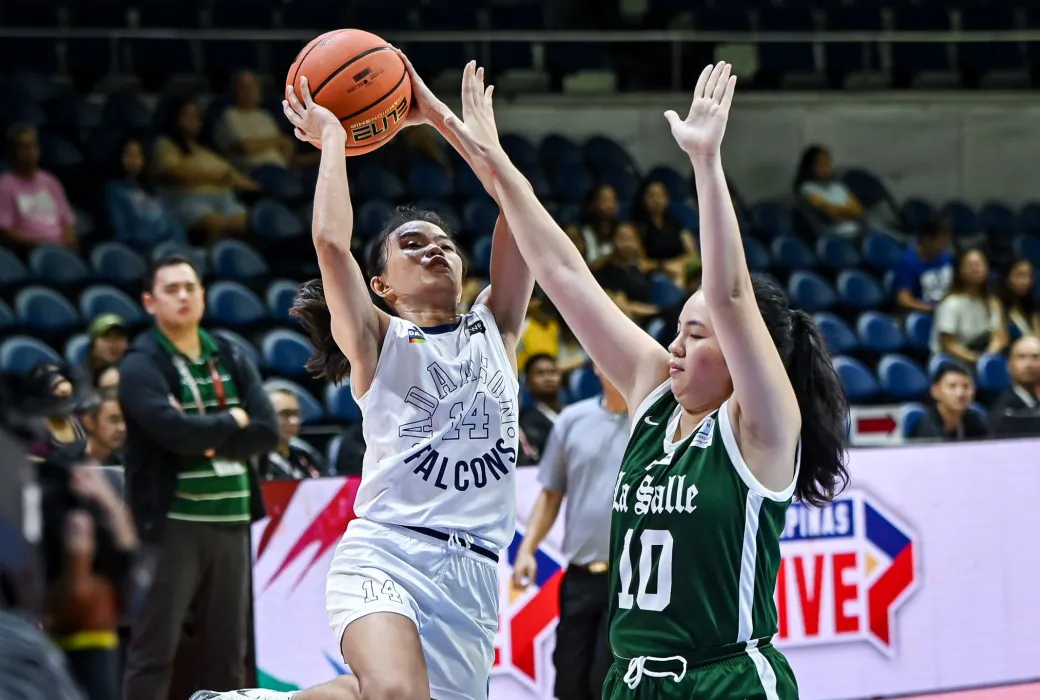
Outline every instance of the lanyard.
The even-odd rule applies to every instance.
[[[187,386],[201,415],[206,413],[205,406],[202,396],[194,377],[189,370],[185,361],[181,356],[175,355],[172,360],[183,381]],[[211,358],[208,362],[215,396],[221,411],[227,411],[226,391],[215,362]]]

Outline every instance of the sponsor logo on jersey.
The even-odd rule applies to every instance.
[[[564,571],[564,561],[562,556],[544,545],[536,551],[537,571],[536,580],[525,590],[514,589],[509,583],[516,555],[524,535],[517,531],[505,557],[500,564],[500,580],[504,588],[501,601],[499,627],[495,642],[495,657],[491,675],[508,675],[538,695],[550,690],[549,669],[542,664],[545,651],[542,647],[549,642],[547,638],[555,628],[558,614],[559,587]]]
[[[867,492],[858,489],[849,491],[822,509],[793,503],[787,511],[785,528],[781,536],[781,560],[775,593],[780,627],[776,638],[777,646],[825,645],[850,642],[867,642],[886,655],[893,656],[896,650],[897,611],[918,586],[919,543],[911,528]]]
[[[418,328],[413,327],[408,329],[408,341],[411,345],[411,343],[425,343],[426,339]]]
[[[710,415],[704,418],[692,439],[691,446],[695,448],[706,448],[712,445],[715,423],[715,419],[714,415]]]
[[[469,335],[484,334],[486,333],[486,328],[483,322],[478,318],[474,318],[466,327],[466,330]]]

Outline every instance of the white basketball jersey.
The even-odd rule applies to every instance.
[[[424,329],[400,318],[392,317],[380,354],[370,390],[357,400],[363,416],[363,432],[366,443],[362,479],[354,505],[356,515],[390,524],[465,531],[503,549],[513,540],[515,521],[515,475],[518,435],[518,384],[493,315],[487,307],[478,304],[458,323]]]

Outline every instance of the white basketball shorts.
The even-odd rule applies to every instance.
[[[390,612],[405,616],[416,623],[428,671],[431,697],[435,700],[487,700],[490,670],[494,659],[494,640],[498,625],[499,592],[497,562],[456,542],[465,538],[461,534],[450,543],[401,527],[382,524],[360,518],[351,521],[335,552],[326,586],[326,608],[338,641],[353,621],[371,613]]]

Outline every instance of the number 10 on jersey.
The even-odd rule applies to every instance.
[[[636,594],[632,594],[633,569],[631,555],[631,542],[633,538],[634,530],[630,528],[625,535],[619,566],[620,586],[618,605],[623,609],[630,609],[634,606],[643,610],[659,612],[664,610],[670,602],[672,583],[673,538],[668,530],[643,530],[639,536],[640,552],[638,571],[638,590]],[[656,577],[654,577],[654,559],[655,549],[658,554],[657,560]]]

